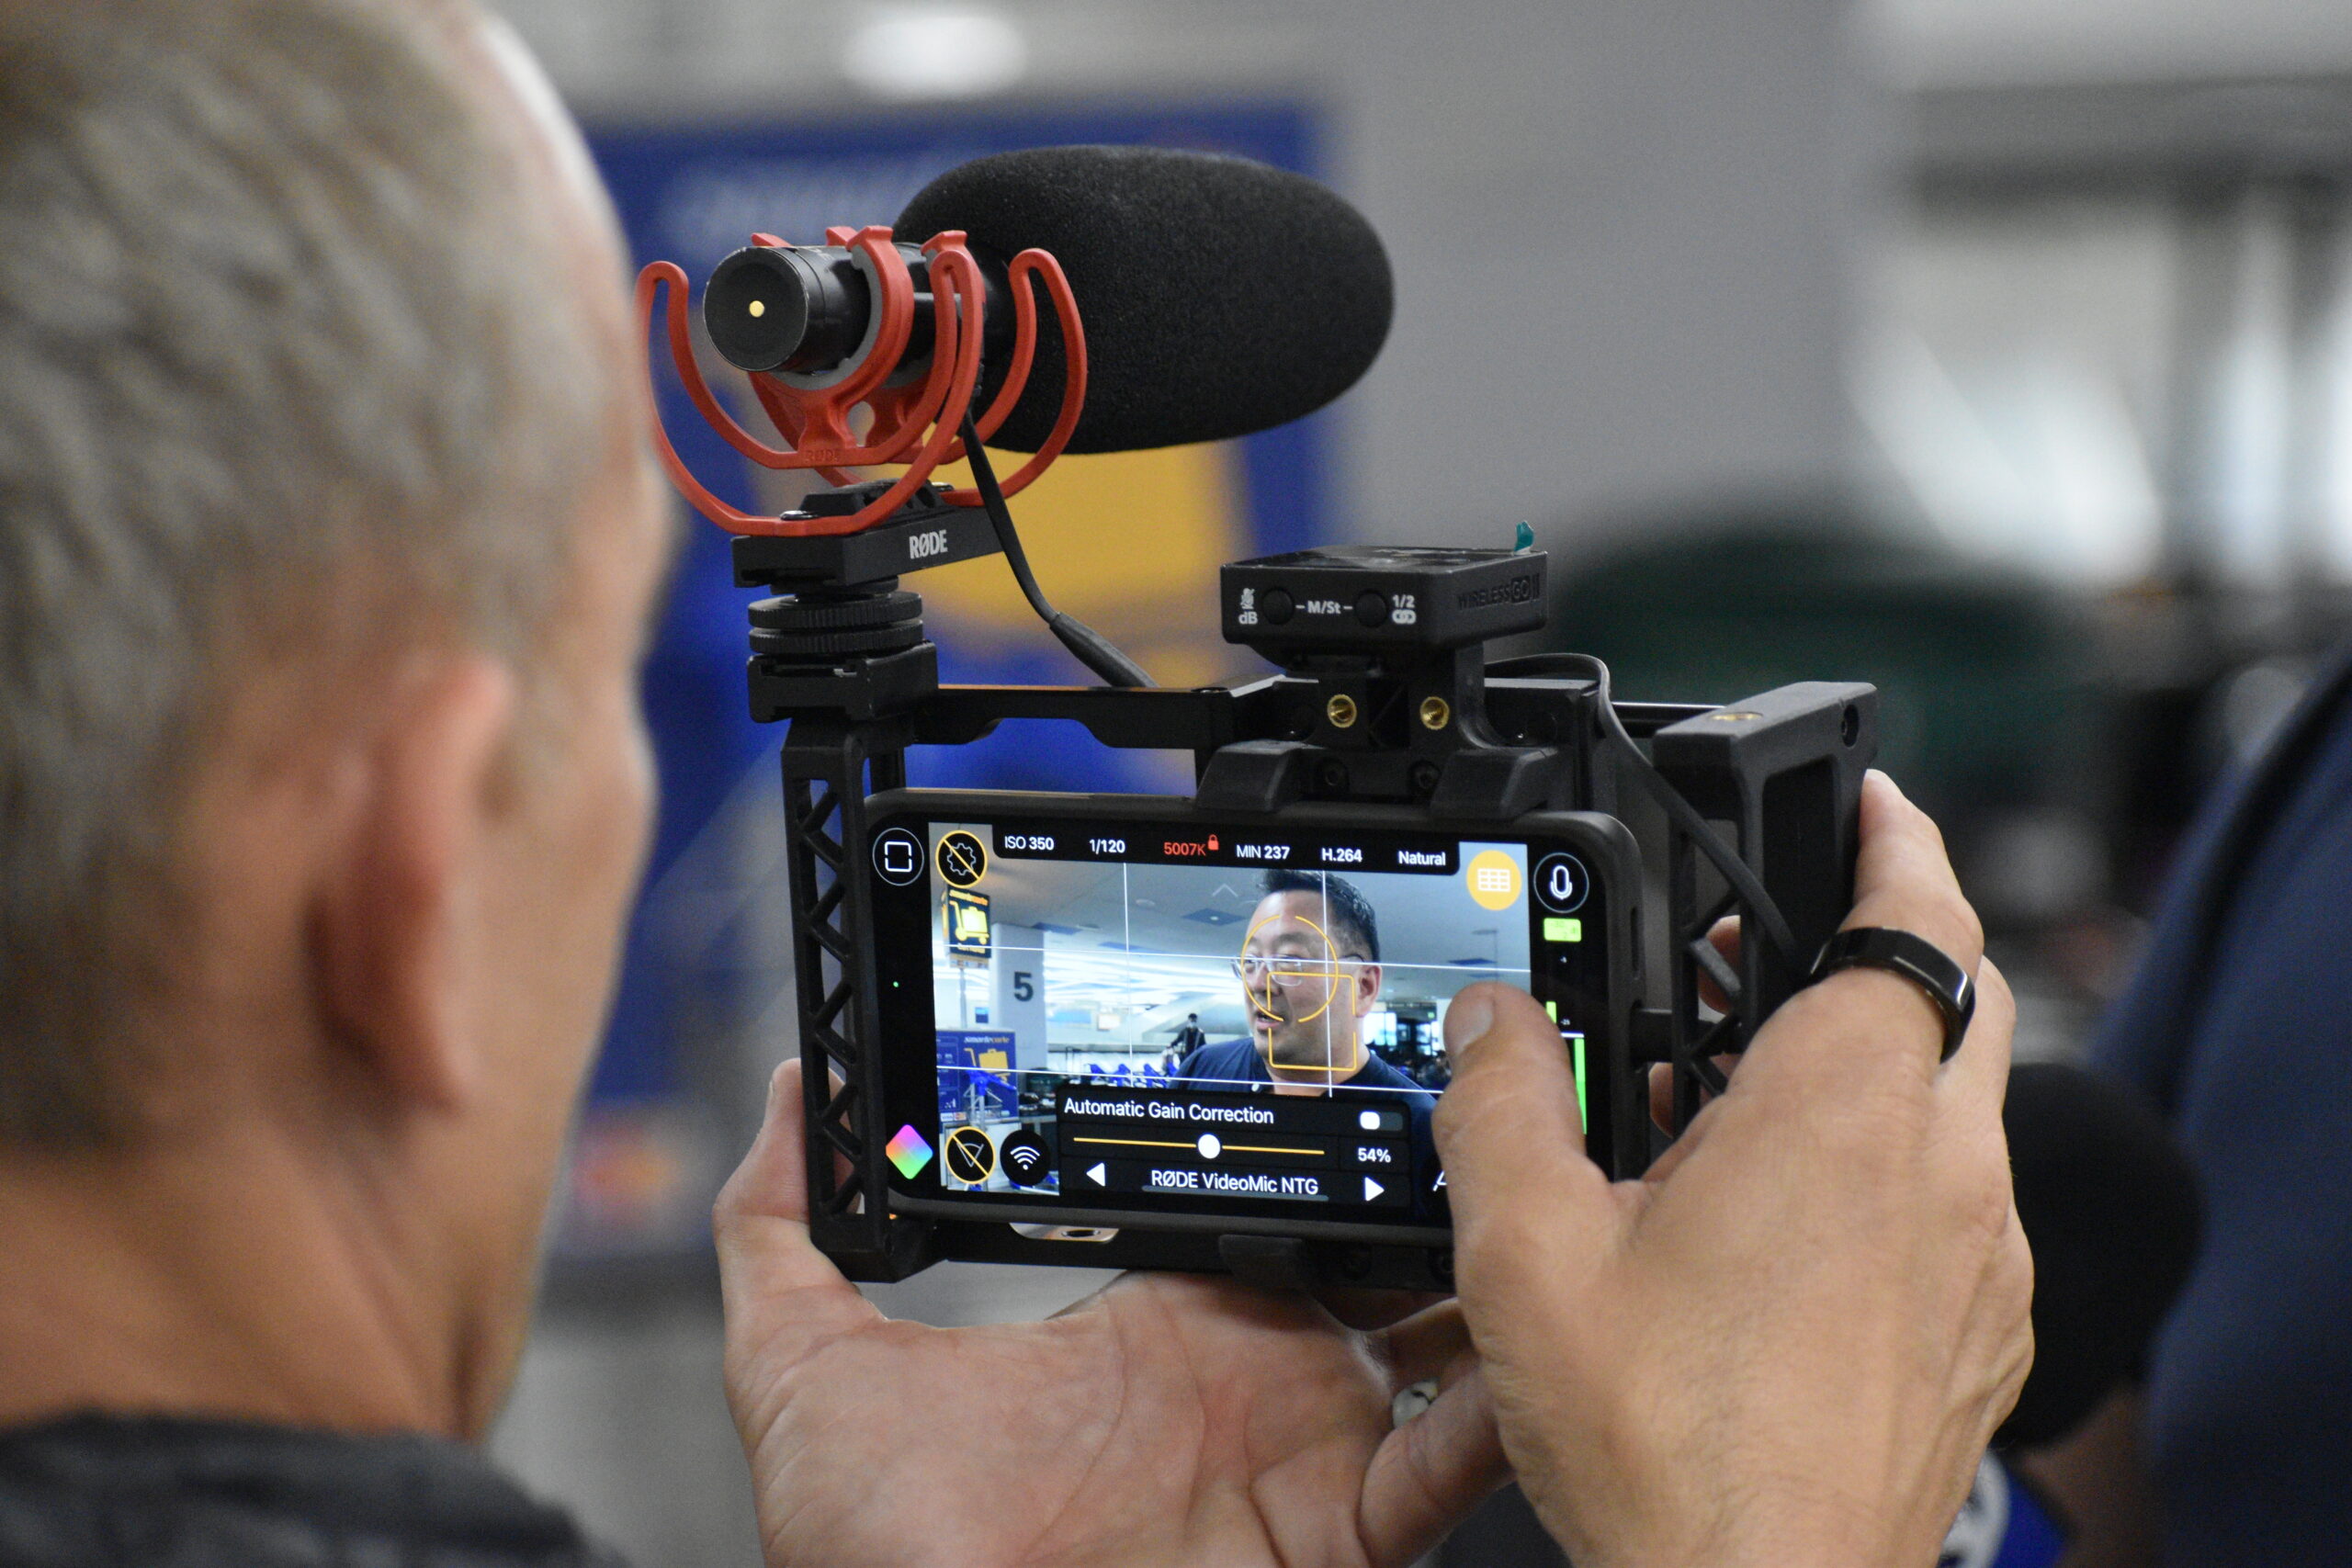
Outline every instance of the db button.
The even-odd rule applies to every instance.
[[[1589,874],[1584,863],[1574,854],[1556,852],[1543,859],[1538,864],[1534,880],[1536,896],[1544,908],[1557,914],[1571,914],[1584,904],[1589,890]]]

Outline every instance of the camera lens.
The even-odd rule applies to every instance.
[[[820,371],[835,366],[855,350],[865,331],[871,294],[865,280],[847,254],[834,249],[790,250],[752,245],[729,254],[712,273],[703,301],[705,322],[716,348],[731,365],[747,371]]]

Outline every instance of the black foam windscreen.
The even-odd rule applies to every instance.
[[[2184,1284],[2194,1261],[2202,1224],[2202,1202],[2193,1168],[2157,1116],[2118,1085],[2076,1069],[2051,1064],[2025,1064],[2012,1069],[2004,1111],[2019,1219],[2033,1254],[2035,1275],[2031,1316],[2036,1343],[2034,1364],[2017,1404],[1995,1438],[1997,1447],[2034,1448],[2066,1437],[2114,1388],[2141,1372],[2158,1324]]]
[[[1078,453],[1137,449],[1227,438],[1282,424],[1325,406],[1358,380],[1382,347],[1393,312],[1393,287],[1385,251],[1369,223],[1345,201],[1313,180],[1244,159],[1150,147],[1069,146],[993,154],[952,169],[918,192],[894,225],[899,239],[919,242],[944,230],[964,230],[977,258],[1000,268],[1023,248],[1044,248],[1057,258],[1071,283],[1088,345],[1090,381],[1082,415],[1067,450]],[[1065,358],[1050,305],[1041,299],[1040,351],[1026,390],[989,446],[1032,452],[1048,436],[1060,406]],[[988,398],[1001,385],[1001,355],[981,386]]]

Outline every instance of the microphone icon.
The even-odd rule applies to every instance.
[[[1538,865],[1534,881],[1538,898],[1544,908],[1556,914],[1569,914],[1580,908],[1588,896],[1589,874],[1581,861],[1571,853],[1556,852],[1544,858]]]

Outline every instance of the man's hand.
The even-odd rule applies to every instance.
[[[1445,1020],[1457,1071],[1435,1118],[1452,1198],[1460,1297],[1501,1417],[1505,1445],[1539,1514],[1580,1568],[1732,1568],[1744,1563],[1932,1564],[1986,1439],[2016,1397],[2030,1359],[2031,1264],[2014,1209],[2000,1113],[2015,1008],[1950,870],[1937,829],[1881,774],[1867,781],[1852,926],[1900,927],[1928,939],[1979,977],[1980,1001],[1966,1044],[1939,1069],[1940,1018],[1914,985],[1880,970],[1847,970],[1792,998],[1758,1033],[1729,1086],[1642,1181],[1612,1184],[1583,1156],[1577,1100],[1554,1025],[1524,994],[1493,984],[1464,990]]]
[[[1492,1412],[1457,1309],[1450,1302],[1369,1335],[1349,1330],[1309,1298],[1267,1294],[1227,1281],[1174,1275],[1129,1276],[1047,1322],[948,1330],[885,1319],[810,1244],[806,1224],[799,1065],[776,1074],[761,1137],[718,1201],[716,1221],[724,1285],[729,1395],[751,1464],[767,1563],[846,1568],[1028,1568],[1044,1564],[1390,1565],[1409,1562],[1506,1477]],[[1443,1391],[1428,1411],[1392,1431],[1392,1397],[1404,1386],[1434,1377]]]

